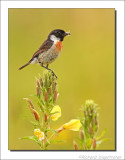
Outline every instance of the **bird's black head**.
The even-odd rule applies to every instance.
[[[49,39],[55,41],[53,40],[58,40],[63,41],[64,37],[71,34],[69,33],[71,32],[65,32],[64,30],[58,29],[54,29],[56,30],[51,31],[48,37]]]

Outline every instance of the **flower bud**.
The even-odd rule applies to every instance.
[[[82,130],[81,129],[79,133],[80,139],[84,140],[82,139],[84,139],[84,134]]]
[[[29,106],[31,110],[34,109],[34,106],[32,102],[29,98],[24,98],[29,104]]]
[[[76,142],[77,141],[73,141],[73,145],[75,150],[78,150],[78,146]]]
[[[37,96],[41,95],[40,94],[39,87],[37,85],[36,90]]]
[[[44,81],[43,84],[43,88],[47,87],[46,86]]]
[[[52,88],[55,89],[56,85],[54,81],[52,83]]]
[[[89,134],[92,135],[93,134],[93,130],[91,125],[89,128]]]
[[[95,125],[99,124],[98,123],[98,119],[96,115],[95,117]]]
[[[50,86],[49,91],[50,96],[52,93],[52,88]]]
[[[47,81],[48,86],[50,86],[50,80],[48,78]]]
[[[36,86],[40,87],[40,84],[38,80],[36,82]]]
[[[46,91],[44,95],[44,99],[47,103],[48,97],[48,95]]]
[[[95,131],[97,131],[99,128],[99,124],[97,120],[96,124],[96,128],[97,127]]]
[[[92,124],[94,127],[95,123],[95,118],[93,118],[92,120]]]
[[[39,117],[40,118],[38,113],[35,109],[31,110],[33,111],[34,116],[37,121],[39,121]]]
[[[43,87],[43,81],[41,77],[39,79],[40,86]]]
[[[59,133],[64,130],[63,126],[56,130],[57,132],[58,133]]]
[[[54,94],[54,100],[56,101],[58,97],[58,94],[59,96],[57,89]]]
[[[47,122],[47,118],[48,120],[47,115],[47,114],[48,113],[44,112],[44,116],[43,117],[45,122]]]
[[[40,85],[42,81],[42,77],[40,77],[39,79]]]
[[[96,140],[97,139],[93,138],[93,148],[96,149]]]
[[[90,108],[88,108],[88,109],[88,113],[90,116],[91,112]]]

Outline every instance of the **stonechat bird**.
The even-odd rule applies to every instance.
[[[45,40],[38,50],[34,53],[32,57],[28,62],[29,63],[27,63],[18,69],[20,70],[29,65],[30,64],[38,63],[42,66],[40,67],[46,68],[46,69],[51,71],[56,78],[57,78],[56,73],[55,75],[54,71],[49,68],[48,69],[49,64],[53,62],[60,54],[62,50],[63,46],[62,41],[63,41],[65,36],[70,35],[70,32],[65,32],[64,30],[58,29],[54,29],[56,30],[51,31],[49,35],[48,36],[47,40]]]

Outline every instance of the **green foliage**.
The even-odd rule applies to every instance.
[[[37,104],[40,110],[39,114],[36,110],[36,108],[30,99],[26,98],[24,98],[28,103],[30,109],[36,121],[30,121],[34,127],[34,136],[27,136],[20,139],[26,139],[31,140],[38,144],[42,150],[47,150],[47,147],[52,144],[60,143],[65,141],[61,140],[55,140],[55,136],[59,136],[57,135],[62,131],[66,129],[72,130],[79,131],[80,138],[79,139],[79,145],[80,147],[79,148],[77,144],[74,140],[74,146],[75,150],[81,149],[82,150],[96,150],[99,145],[105,141],[110,140],[106,138],[103,138],[107,131],[107,129],[103,130],[100,136],[96,136],[99,128],[99,122],[98,118],[99,114],[98,111],[97,104],[95,104],[93,100],[87,100],[85,103],[84,107],[81,108],[82,114],[82,115],[79,121],[79,119],[73,119],[67,123],[66,123],[56,130],[52,128],[50,128],[50,124],[52,120],[55,121],[61,116],[61,110],[59,106],[55,104],[57,100],[58,96],[58,92],[57,83],[55,78],[50,71],[45,71],[43,75],[43,79],[40,75],[40,78],[36,80],[36,94],[31,96],[35,96],[36,100],[36,104]]]
[[[28,137],[19,138],[22,140],[26,139],[31,140],[35,142],[41,147],[42,144],[40,143],[38,138],[35,136],[26,136]]]
[[[82,117],[80,118],[82,126],[82,127],[79,133],[80,137],[79,141],[80,149],[83,150],[96,150],[99,146],[99,145],[105,141],[109,140],[108,138],[104,138],[103,140],[103,138],[107,131],[107,129],[104,129],[99,137],[98,135],[97,137],[97,133],[99,128],[99,121],[98,117],[99,115],[98,111],[97,104],[95,104],[93,100],[88,100],[86,101],[84,107],[83,105],[81,109],[82,113]]]
[[[34,127],[34,136],[29,136],[21,138],[21,140],[26,139],[31,140],[35,142],[39,145],[42,150],[46,150],[49,145],[55,143],[62,142],[62,140],[54,140],[54,135],[58,135],[57,131],[54,129],[50,128],[51,118],[54,114],[59,113],[58,111],[51,113],[52,110],[55,105],[56,101],[57,101],[58,95],[57,83],[55,78],[50,71],[45,71],[43,74],[43,79],[40,75],[40,78],[36,80],[36,95],[32,94],[32,96],[37,97],[36,102],[40,109],[40,113],[37,112],[35,108],[35,107],[30,99],[26,98],[25,99],[28,103],[30,109],[33,114],[36,121],[30,121]],[[40,118],[41,116],[42,114],[42,118]],[[51,136],[48,136],[49,135]]]

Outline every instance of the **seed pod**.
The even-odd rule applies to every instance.
[[[98,123],[98,119],[96,115],[95,117],[95,125],[99,124]]]
[[[56,90],[54,94],[54,100],[56,101],[58,97],[58,91]]]
[[[31,110],[33,111],[34,116],[37,121],[39,121],[39,117],[40,118],[38,113],[35,109]]]
[[[84,139],[84,134],[82,130],[81,129],[79,133],[80,139],[84,140],[82,139]]]
[[[40,85],[42,82],[42,77],[40,77],[39,79]]]
[[[41,95],[40,94],[39,87],[37,85],[36,90],[37,96]]]
[[[52,93],[52,88],[50,86],[49,91],[50,96]]]
[[[93,118],[92,120],[92,124],[94,127],[95,123],[95,118]]]
[[[46,86],[44,81],[43,84],[43,88],[47,87]]]
[[[50,81],[51,80],[47,79],[47,85],[50,86]]]
[[[47,122],[48,117],[47,116],[46,112],[44,112],[44,116],[43,117],[45,122]]]
[[[36,86],[40,87],[40,84],[38,80],[36,82]]]
[[[52,87],[54,90],[56,86],[54,80],[52,83]]]
[[[44,95],[44,99],[47,103],[48,97],[48,95],[46,91]]]
[[[90,108],[88,108],[88,109],[88,113],[90,116],[91,112]]]
[[[93,134],[93,130],[91,125],[89,128],[89,134],[92,135]]]
[[[30,109],[34,109],[34,106],[32,102],[29,98],[24,98],[29,104]]]
[[[59,133],[65,129],[62,127],[61,127],[55,131],[57,131],[57,133]]]
[[[97,120],[96,124],[96,128],[97,127],[95,131],[97,131],[99,128],[99,122]]]
[[[39,79],[40,86],[43,88],[43,81],[41,77]]]
[[[77,141],[73,141],[73,145],[75,150],[78,150],[78,146],[76,142]]]
[[[93,148],[96,149],[96,140],[97,139],[93,138]]]

